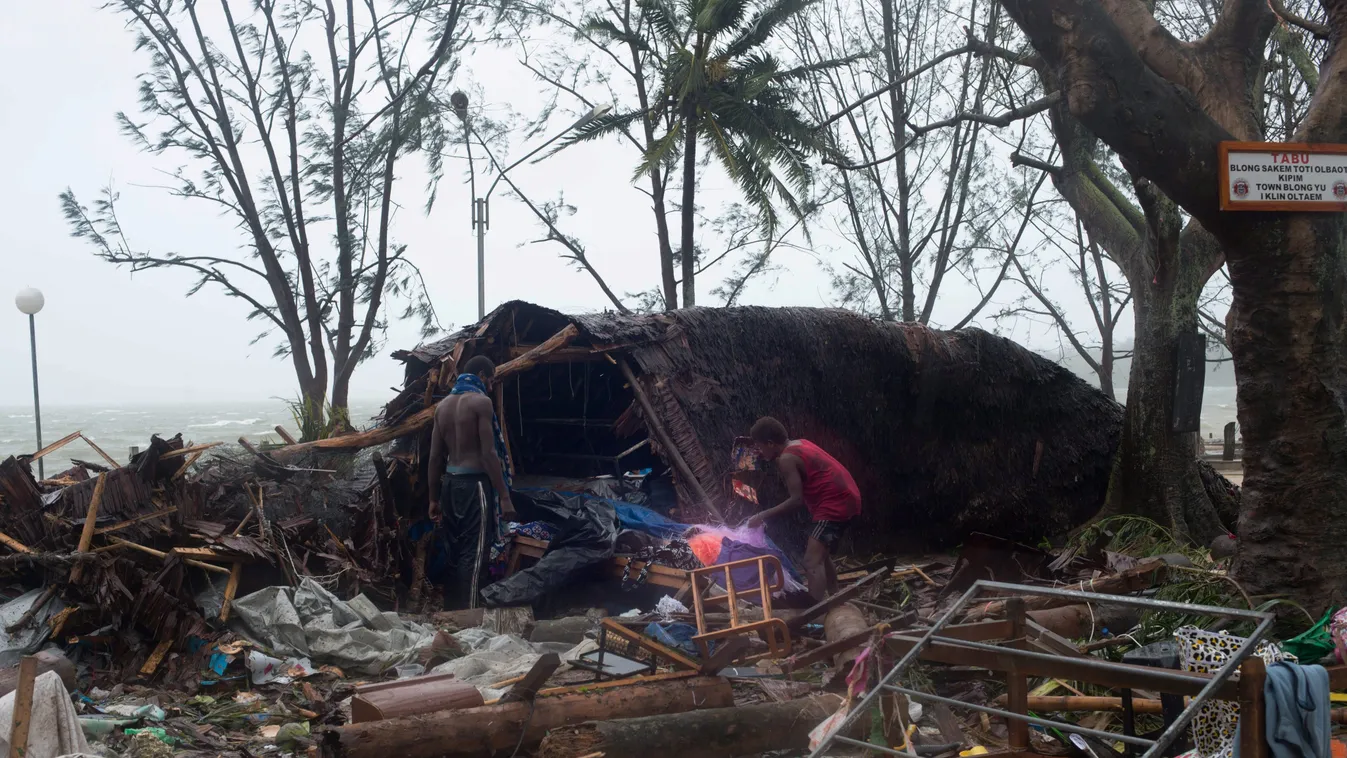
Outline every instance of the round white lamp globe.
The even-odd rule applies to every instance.
[[[18,309],[23,313],[29,315],[33,315],[39,312],[43,308],[45,301],[43,294],[35,288],[28,287],[22,290],[15,296],[15,303]]]

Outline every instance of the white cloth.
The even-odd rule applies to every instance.
[[[34,683],[33,700],[25,758],[56,758],[74,753],[90,752],[90,748],[85,738],[76,713],[60,676],[54,672],[46,672],[37,677]],[[0,753],[9,754],[16,693],[11,693],[0,699]]]
[[[489,686],[527,673],[544,653],[556,651],[560,653],[563,663],[561,670],[565,670],[570,662],[584,653],[597,648],[597,643],[589,639],[569,649],[557,643],[530,643],[514,635],[495,635],[481,628],[469,628],[453,635],[467,654],[435,667],[431,674],[453,673],[456,680],[477,686],[484,699],[490,700],[501,696],[509,687],[494,688]]]

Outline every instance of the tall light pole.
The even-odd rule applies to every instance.
[[[518,160],[502,169],[483,140],[481,144],[498,173],[483,197],[477,197],[475,186],[475,174],[471,152],[471,139],[472,129],[468,114],[468,99],[465,93],[458,91],[451,96],[451,104],[464,125],[464,135],[470,171],[470,192],[472,196],[472,226],[476,232],[478,273],[478,320],[485,317],[484,237],[489,224],[489,199],[495,188],[506,173],[528,160],[547,147],[571,132],[606,114],[611,110],[611,106],[596,106],[570,126],[550,138]]]
[[[42,443],[39,392],[35,329],[35,315],[43,308],[45,301],[43,294],[37,289],[29,287],[22,290],[15,296],[15,303],[19,310],[28,316],[30,329],[30,342],[33,382],[33,387],[37,449],[41,451]],[[45,479],[43,460],[38,459],[39,479]]]

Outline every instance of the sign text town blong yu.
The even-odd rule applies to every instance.
[[[1223,211],[1347,211],[1347,145],[1223,142],[1220,146],[1222,184],[1220,202]]]

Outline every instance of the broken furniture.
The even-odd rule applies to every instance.
[[[774,556],[766,555],[696,569],[689,572],[694,588],[692,595],[698,633],[693,639],[701,651],[703,660],[711,660],[710,642],[751,633],[762,632],[771,654],[777,658],[789,655],[791,647],[790,631],[783,620],[772,617],[771,594],[783,590],[785,582],[785,572],[780,560]],[[758,600],[763,613],[762,620],[741,624],[738,607],[739,593],[735,586],[734,571],[740,567],[756,569]],[[723,601],[728,605],[729,627],[725,629],[708,631],[704,604]],[[715,580],[717,576],[723,577],[723,584],[726,594],[703,599],[699,580]],[[775,578],[769,585],[769,574]]]
[[[480,707],[485,702],[476,686],[457,681],[454,674],[433,674],[425,676],[402,679],[357,687],[351,701],[351,723],[360,723],[448,710]]]
[[[1252,654],[1274,623],[1271,613],[1194,605],[1129,596],[1123,596],[977,580],[930,628],[919,634],[891,634],[884,637],[888,653],[897,659],[890,668],[880,661],[882,675],[875,680],[841,723],[841,728],[820,742],[809,758],[822,758],[836,743],[911,758],[916,754],[856,740],[840,733],[886,694],[900,694],[917,701],[940,703],[1005,718],[1008,722],[1010,753],[1017,755],[1032,754],[1028,725],[1035,724],[1089,737],[1146,749],[1141,758],[1159,758],[1196,716],[1202,704],[1212,699],[1237,700],[1243,714],[1238,749],[1244,758],[1266,757],[1263,688],[1265,673],[1263,660]],[[1213,675],[1189,673],[1114,662],[1087,656],[1065,656],[1029,649],[1024,596],[1031,596],[1195,614],[1222,615],[1256,623],[1254,631]],[[1029,676],[1088,682],[1124,689],[1147,689],[1192,697],[1188,705],[1155,741],[1128,734],[1122,735],[1028,715]],[[929,694],[903,685],[904,673],[916,659],[981,668],[1007,673],[1007,708],[984,706]],[[973,599],[985,592],[1011,596],[1004,601],[1008,619],[953,626],[949,624]],[[1236,669],[1241,672],[1238,682],[1231,678]],[[1002,645],[990,644],[991,639],[1008,641]]]

